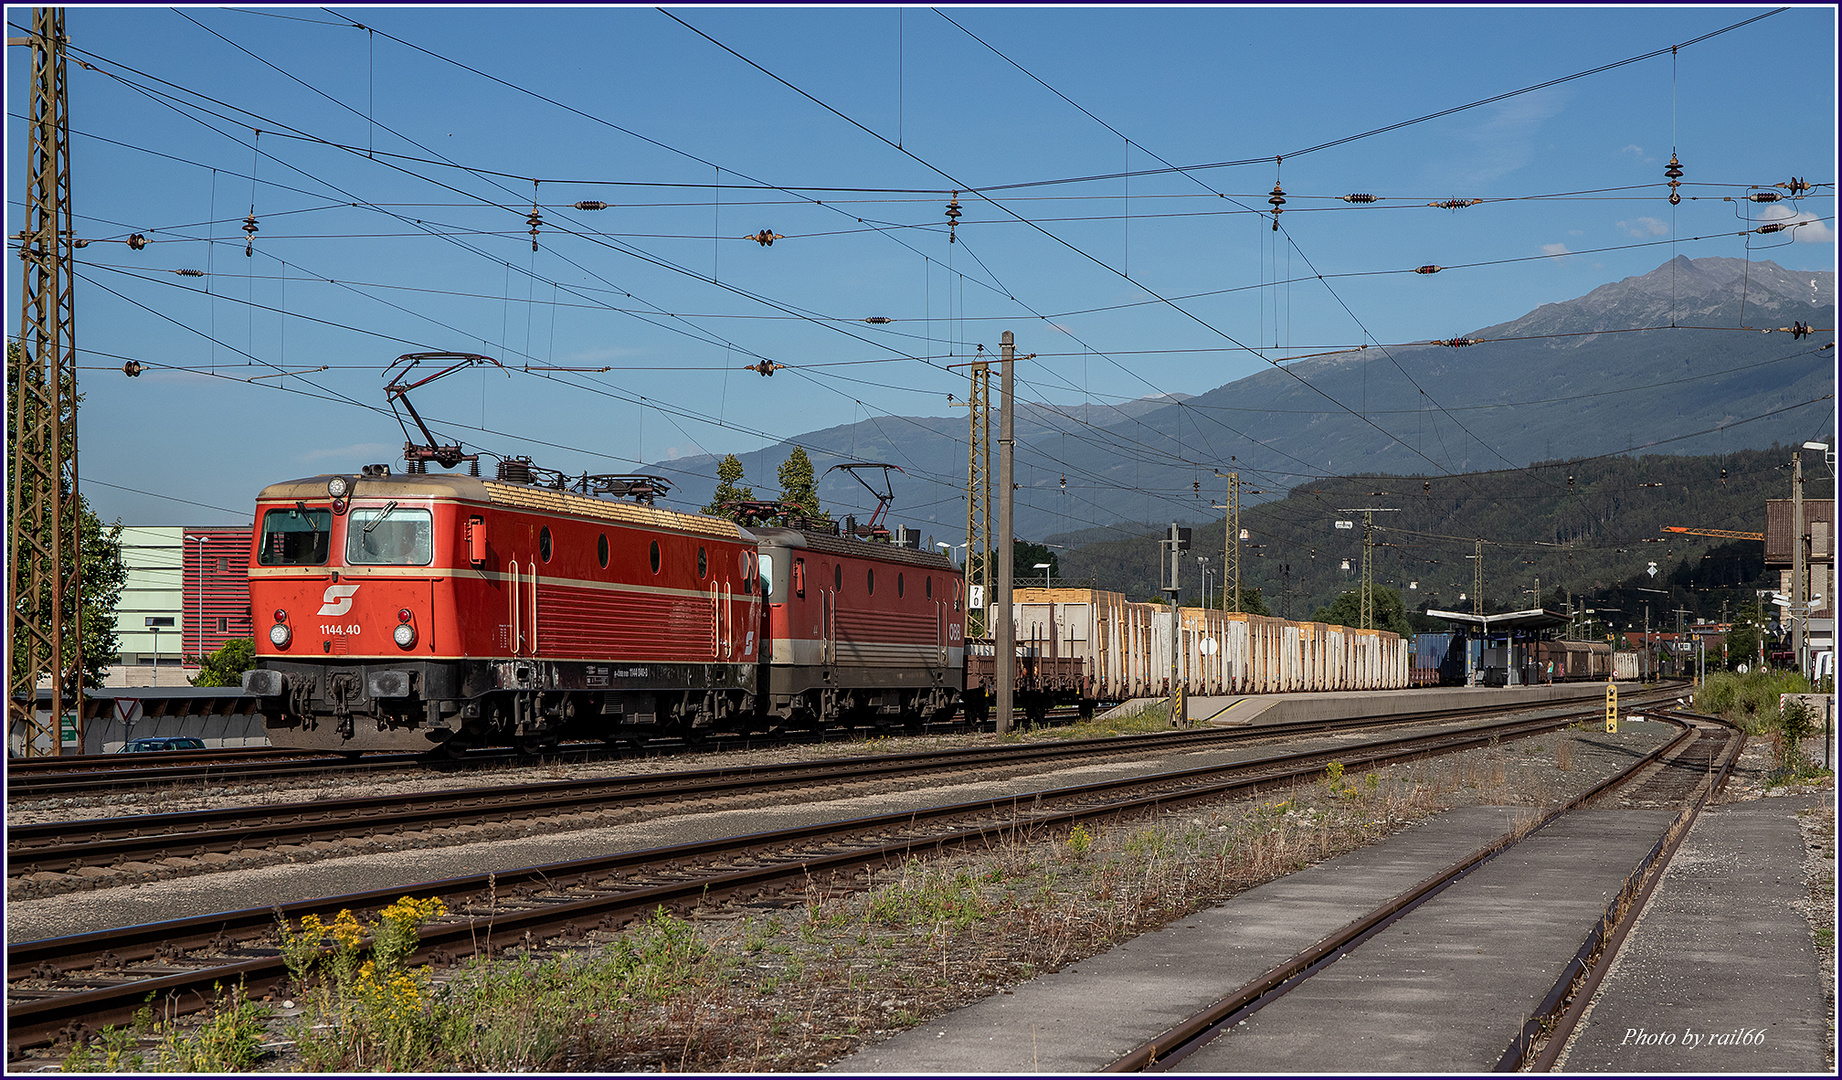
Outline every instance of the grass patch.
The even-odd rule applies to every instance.
[[[1781,694],[1812,692],[1808,680],[1796,671],[1759,671],[1747,673],[1719,672],[1711,674],[1695,693],[1694,711],[1727,719],[1753,737],[1770,735],[1780,731],[1779,699]]]

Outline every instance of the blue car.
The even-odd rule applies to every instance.
[[[146,737],[132,740],[126,743],[119,752],[128,753],[181,750],[186,751],[200,751],[208,749],[201,739],[193,737]]]

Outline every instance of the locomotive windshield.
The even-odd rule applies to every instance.
[[[382,507],[353,508],[347,522],[346,561],[348,565],[426,565],[431,562],[433,549],[432,514],[428,509],[400,508],[392,503]]]
[[[292,509],[271,509],[264,514],[258,560],[259,565],[274,566],[324,565],[328,560],[332,516],[330,510],[296,508]]]

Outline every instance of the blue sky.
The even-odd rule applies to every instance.
[[[1023,397],[1075,404],[1204,391],[1297,355],[1346,346],[1451,337],[1652,269],[1674,255],[1766,258],[1795,269],[1834,269],[1836,9],[1799,7],[1661,55],[1352,141],[1323,145],[1683,44],[1773,9],[1728,7],[1537,8],[1081,7],[959,8],[72,8],[70,84],[73,203],[80,237],[78,299],[84,492],[105,519],[138,524],[234,522],[266,482],[397,459],[404,435],[386,407],[383,372],[399,354],[441,350],[490,354],[508,370],[457,372],[413,398],[445,438],[571,472],[624,472],[685,455],[748,451],[805,431],[880,415],[959,416],[967,357],[1015,332]],[[25,182],[26,51],[8,48],[7,233],[18,230]],[[1722,200],[1794,176],[1832,185],[1798,204],[1806,226],[1767,237],[1744,230],[1794,211]],[[1670,207],[1662,173],[1673,151],[1682,161],[1684,203]],[[1288,199],[1275,232],[1267,197],[1277,183]],[[31,9],[8,7],[9,37],[23,33]],[[950,236],[944,210],[955,189],[963,212]],[[743,368],[763,360],[786,365],[769,379]],[[8,274],[9,311],[19,311],[17,270]]]

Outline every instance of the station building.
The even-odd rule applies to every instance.
[[[196,658],[216,650],[231,639],[251,637],[254,623],[250,607],[247,566],[251,540],[250,526],[124,526],[120,545],[128,576],[117,604],[117,633],[122,662],[108,670],[103,685],[113,687],[189,686],[189,678],[199,670]]]

